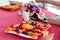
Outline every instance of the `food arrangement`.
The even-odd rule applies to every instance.
[[[49,29],[51,26],[50,24],[40,24],[32,22],[30,23],[23,23],[21,22],[20,24],[12,25],[8,27],[5,31],[7,33],[15,34],[21,36],[28,38],[35,39],[36,39],[43,34],[42,32]]]
[[[2,6],[1,9],[9,10],[10,11],[14,11],[20,9],[20,5],[4,5],[6,6]]]

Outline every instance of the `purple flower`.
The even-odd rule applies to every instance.
[[[36,6],[33,6],[32,10],[35,12],[38,12],[39,10],[40,9]]]

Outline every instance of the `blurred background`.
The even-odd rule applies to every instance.
[[[60,0],[1,0],[0,3],[0,7],[2,4],[6,5],[4,4],[10,5],[8,4],[15,3],[22,2],[23,4],[28,3],[31,1],[34,1],[36,4],[37,5],[47,10],[48,11],[49,11],[58,15],[60,15]]]

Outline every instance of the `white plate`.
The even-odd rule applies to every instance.
[[[12,31],[8,33],[14,34],[20,36],[27,38],[33,39],[37,39],[39,37],[33,38],[30,36],[20,33],[21,34],[16,34],[16,32]],[[6,30],[5,33],[7,33]]]

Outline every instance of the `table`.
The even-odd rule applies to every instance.
[[[1,10],[0,8],[0,40],[32,40],[34,39],[29,39],[21,37],[15,35],[9,34],[4,33],[4,31],[8,26],[14,24],[12,25],[19,23],[20,23],[20,22],[22,18],[18,16],[18,11],[20,10],[15,11],[11,11]],[[51,34],[51,32],[55,33],[54,39],[52,40],[60,40],[60,26],[55,25],[51,24],[52,26],[49,30]],[[55,15],[55,14],[49,12],[43,9],[41,10],[49,17],[51,17]],[[42,36],[37,39],[38,40],[42,40]]]

